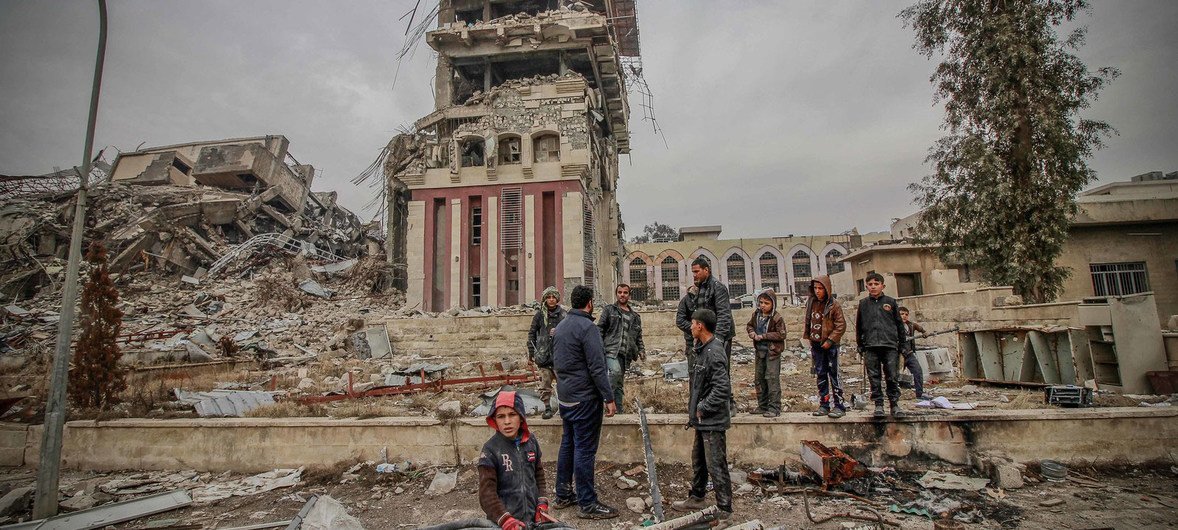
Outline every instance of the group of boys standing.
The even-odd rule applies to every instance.
[[[602,519],[618,517],[617,510],[598,501],[593,474],[603,417],[622,411],[624,375],[630,364],[645,355],[640,315],[629,306],[630,287],[624,284],[617,286],[616,303],[607,305],[594,326],[592,289],[578,285],[571,294],[572,309],[566,312],[560,305],[560,294],[553,286],[546,289],[528,335],[529,358],[539,366],[545,420],[556,414],[551,405],[552,387],[555,380],[563,429],[556,472],[556,509],[579,505],[581,518]],[[671,504],[679,512],[706,508],[706,489],[710,478],[722,522],[732,515],[732,493],[727,460],[726,433],[736,408],[731,386],[731,351],[734,328],[727,287],[712,277],[710,263],[701,256],[690,265],[694,282],[678,305],[676,325],[684,333],[689,372],[688,428],[695,431],[692,454],[693,478],[688,498]],[[519,530],[531,523],[553,522],[545,492],[539,445],[527,428],[521,398],[507,388],[498,394],[486,422],[498,431],[484,447],[479,462],[479,503],[490,518],[507,530]],[[883,276],[873,272],[864,280],[869,296],[859,302],[855,336],[866,363],[875,417],[884,417],[884,387],[893,417],[902,417],[897,379],[900,357],[904,357],[916,380],[917,396],[922,395],[919,368],[913,357],[915,331],[924,331],[907,320],[907,312],[883,292]],[[829,277],[823,276],[811,281],[803,334],[810,343],[820,401],[816,416],[842,417],[846,412],[838,366],[839,346],[846,327],[842,309],[832,292]],[[785,322],[776,309],[776,294],[769,288],[757,294],[757,307],[745,328],[755,350],[757,407],[752,413],[776,418],[781,412],[780,369],[786,336]]]

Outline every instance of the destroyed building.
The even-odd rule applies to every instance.
[[[384,242],[377,231],[337,204],[335,192],[310,192],[316,170],[312,166],[299,163],[288,151],[289,141],[281,134],[154,147],[119,154],[101,178],[92,177],[85,240],[102,242],[114,257],[111,268],[118,273],[154,269],[196,278],[226,265],[230,260],[246,257],[251,249],[273,247],[314,260],[335,262],[377,253]],[[43,177],[5,178],[0,209],[0,254],[5,263],[0,275],[0,288],[10,300],[32,297],[40,287],[58,282],[67,252],[78,179],[58,172]]]
[[[578,284],[590,285],[599,293],[609,293],[617,282],[622,250],[622,222],[616,197],[619,156],[630,153],[626,69],[639,56],[638,32],[634,1],[440,0],[437,28],[426,33],[426,42],[436,51],[435,110],[414,124],[414,131],[392,139],[384,165],[389,233],[386,249],[390,263],[404,263],[407,305],[440,312],[453,307],[508,306],[535,300],[547,285],[567,290]]]

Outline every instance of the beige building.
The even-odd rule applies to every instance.
[[[886,232],[859,234],[854,230],[835,235],[793,236],[747,239],[720,239],[721,226],[682,227],[678,241],[627,245],[627,254],[622,266],[622,278],[631,286],[634,299],[641,301],[677,301],[692,283],[690,264],[697,256],[704,256],[711,262],[714,276],[728,286],[731,296],[736,298],[766,287],[772,288],[788,300],[797,301],[808,292],[809,282],[816,276],[840,272],[844,267],[841,258],[860,246],[889,238]]]
[[[388,184],[389,238],[387,252],[392,263],[404,263],[407,303],[433,312],[458,307],[515,305],[537,299],[547,285],[567,291],[576,284],[592,285],[599,293],[611,291],[616,282],[621,250],[621,221],[616,195],[619,155],[629,153],[629,110],[623,65],[638,57],[638,35],[633,1],[599,0],[590,2],[486,0],[440,0],[437,29],[427,33],[426,41],[439,54],[435,82],[436,110],[415,123],[415,133],[394,137],[384,169]]]
[[[1060,300],[1080,300],[1087,297],[1130,294],[1153,291],[1162,323],[1171,315],[1178,314],[1178,173],[1153,172],[1134,177],[1129,181],[1115,182],[1083,192],[1077,197],[1078,211],[1069,230],[1069,238],[1057,263],[1071,269],[1071,276],[1064,282]],[[850,276],[843,281],[854,281],[862,293],[862,278],[871,271],[885,274],[890,293],[901,297],[950,292],[976,287],[976,271],[971,271],[967,265],[942,263],[928,247],[908,243],[919,214],[914,214],[893,223],[891,234],[892,240],[860,249],[842,258],[850,267]]]

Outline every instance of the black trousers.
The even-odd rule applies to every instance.
[[[726,431],[701,431],[697,429],[695,433],[692,455],[693,478],[689,495],[693,497],[703,499],[706,495],[706,487],[710,476],[718,507],[725,511],[732,512],[732,490],[726,452]]]
[[[888,347],[868,347],[864,355],[871,391],[871,400],[878,405],[882,404],[884,395],[883,386],[886,381],[886,394],[889,402],[893,404],[898,403],[900,398],[900,392],[896,376],[899,371],[899,353],[896,348]]]
[[[913,377],[913,385],[915,394],[917,398],[923,398],[923,372],[920,364],[916,357],[916,352],[908,352],[903,355],[904,361],[906,367]]]

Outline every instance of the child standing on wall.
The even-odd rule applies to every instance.
[[[780,416],[781,410],[781,392],[780,385],[781,355],[784,350],[786,335],[785,321],[775,309],[776,296],[773,290],[766,288],[757,295],[758,310],[754,312],[746,326],[746,330],[755,347],[755,382],[758,405],[752,414],[760,414],[768,418]]]
[[[892,417],[897,418],[905,415],[899,404],[900,394],[897,379],[900,349],[905,336],[905,329],[895,299],[884,294],[884,279],[881,274],[873,272],[866,276],[865,283],[869,296],[861,299],[858,307],[856,328],[857,344],[865,359],[867,375],[870,382],[871,398],[875,405],[873,414],[877,419],[885,416],[883,404],[884,393],[883,388],[886,381],[886,392]]]
[[[845,407],[838,365],[839,344],[846,327],[843,312],[830,287],[829,276],[822,275],[810,282],[810,294],[806,309],[804,335],[810,343],[820,401],[819,409],[812,414],[819,416],[828,415],[832,418],[837,419],[845,415]]]
[[[899,310],[901,318],[904,324],[905,334],[905,338],[902,350],[905,366],[913,376],[913,383],[916,399],[920,400],[924,400],[923,385],[923,373],[922,368],[916,356],[916,351],[915,334],[918,332],[924,334],[925,332],[924,328],[917,323],[910,320],[910,312],[908,308],[900,306]]]
[[[543,496],[546,489],[539,442],[528,430],[522,398],[507,387],[497,393],[485,421],[497,431],[484,445],[478,461],[479,487],[478,492],[479,504],[489,519],[505,530],[522,530],[530,524],[555,521],[548,514],[548,499]]]

